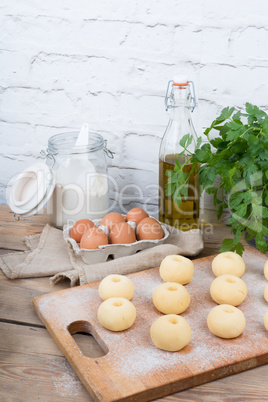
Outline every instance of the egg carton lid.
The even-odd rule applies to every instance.
[[[134,243],[126,244],[110,244],[101,246],[97,249],[92,250],[86,249],[81,249],[76,241],[70,237],[70,232],[72,228],[72,225],[68,225],[63,228],[63,237],[66,243],[71,245],[76,255],[81,256],[82,260],[87,264],[93,264],[97,263],[106,262],[110,256],[114,259],[119,258],[125,256],[132,255],[139,251],[156,246],[161,244],[168,238],[169,234],[167,228],[158,221],[160,223],[163,230],[164,234],[163,238],[159,240],[139,240]],[[100,226],[101,219],[92,220],[96,226]]]

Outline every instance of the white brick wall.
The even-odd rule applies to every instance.
[[[158,148],[168,120],[164,107],[164,97],[167,81],[180,70],[184,70],[195,83],[199,102],[193,118],[198,134],[225,105],[243,106],[247,100],[267,109],[268,77],[268,2],[264,0],[227,0],[219,2],[212,0],[134,0],[130,1],[116,0],[54,0],[38,1],[2,0],[0,7],[1,36],[0,41],[0,203],[5,203],[5,187],[10,177],[40,157],[39,153],[46,145],[50,135],[79,128],[82,122],[88,122],[91,130],[99,132],[108,140],[109,148],[116,152],[115,160],[109,161],[110,170],[120,189],[129,184],[124,202],[127,207],[135,204],[142,205],[143,196],[147,201],[153,213],[156,209],[156,185],[158,181]],[[143,190],[141,196],[132,185],[140,185]],[[117,195],[112,191],[112,199]]]

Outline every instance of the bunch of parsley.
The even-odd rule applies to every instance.
[[[267,250],[267,245],[264,236],[268,236],[268,115],[256,106],[246,102],[245,112],[240,111],[227,107],[223,109],[221,113],[204,132],[206,139],[204,144],[200,136],[193,154],[187,149],[194,139],[189,133],[181,139],[180,144],[184,149],[178,156],[174,170],[167,170],[168,181],[166,188],[166,196],[172,195],[173,199],[179,207],[182,200],[187,200],[189,179],[191,172],[197,172],[199,176],[199,189],[200,195],[203,190],[209,194],[213,194],[213,201],[217,211],[218,219],[222,216],[223,210],[228,207],[231,213],[230,224],[233,237],[224,240],[219,251],[235,251],[242,256],[244,248],[240,241],[246,233],[246,240],[255,239],[256,247],[264,254]],[[184,165],[186,164],[192,163],[192,169],[190,173],[184,172]],[[219,134],[216,138],[210,139],[211,130],[217,130]],[[184,155],[190,155],[190,159],[187,159],[185,163],[180,162]],[[217,175],[221,178],[219,186],[215,184]]]

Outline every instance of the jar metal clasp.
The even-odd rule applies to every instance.
[[[52,164],[51,168],[52,170],[56,162],[54,155],[55,155],[57,154],[52,154],[47,151],[43,150],[42,151],[41,149],[40,154],[46,158],[50,159],[52,160]]]

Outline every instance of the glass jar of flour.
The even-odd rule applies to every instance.
[[[95,219],[102,218],[109,210],[109,196],[106,155],[113,157],[113,155],[106,147],[106,142],[101,135],[94,133],[88,133],[87,143],[83,145],[78,145],[78,132],[53,135],[48,141],[48,146],[46,154],[46,163],[53,173],[55,180],[55,186],[52,195],[48,200],[47,211],[51,218],[51,223],[55,226],[60,228],[67,224],[72,224],[79,219]]]
[[[89,132],[87,123],[83,123],[80,132],[65,133],[52,136],[48,141],[47,150],[41,152],[46,158],[46,163],[38,162],[26,168],[20,173],[11,178],[6,189],[6,200],[14,214],[15,219],[24,218],[35,215],[47,206],[47,211],[51,218],[51,225],[61,228],[66,224],[71,225],[79,219],[100,219],[109,212],[109,196],[106,155],[113,158],[113,153],[106,148],[106,141],[98,134]]]

